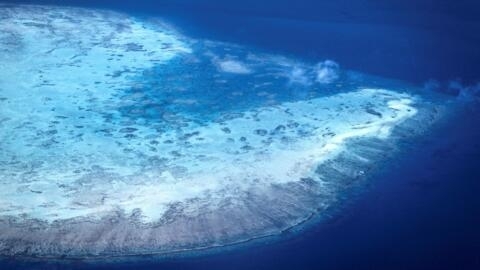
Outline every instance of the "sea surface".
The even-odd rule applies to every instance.
[[[15,12],[0,18],[0,28],[14,32],[12,25],[21,21],[20,35],[37,47],[17,47],[33,56],[26,61],[7,43],[0,74],[0,146],[1,212],[7,216],[28,217],[5,224],[0,247],[0,269],[480,269],[480,64],[480,5],[474,1],[338,1],[334,3],[302,0],[296,1],[121,1],[0,1],[0,9],[16,7]],[[119,209],[113,225],[134,220],[139,227],[112,225],[115,231],[160,228],[158,234],[173,232],[172,240],[165,243],[165,253],[153,254],[152,247],[123,237],[114,243],[119,249],[110,250],[93,240],[81,241],[88,231],[102,231],[103,227],[85,227],[82,217],[112,220],[108,209]],[[57,219],[70,221],[57,223],[63,233],[68,232],[82,249],[64,244],[55,247],[56,231],[37,229]],[[36,24],[47,14],[53,19],[49,39],[35,39]],[[111,22],[125,22],[136,35],[123,35],[118,28],[109,35]],[[214,213],[202,222],[183,218],[183,213]],[[55,248],[27,247],[30,241],[51,240]],[[164,224],[165,212],[176,224],[162,232]],[[62,19],[76,20],[77,28],[62,27]],[[239,227],[238,232],[224,232],[221,225]],[[36,58],[37,48],[49,52],[45,58]],[[107,47],[100,44],[108,38],[117,46]],[[104,52],[111,53],[112,58],[101,60]],[[315,163],[328,155],[326,164]],[[62,61],[73,54],[71,64]],[[5,242],[21,251],[4,247]],[[86,195],[82,186],[92,187]],[[212,179],[198,183],[195,178]],[[177,242],[175,232],[183,236]],[[92,154],[101,149],[104,155]]]

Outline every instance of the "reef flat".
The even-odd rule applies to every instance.
[[[60,7],[1,5],[0,10],[0,192],[0,254],[45,257],[83,257],[157,254],[227,245],[279,233],[308,219],[334,204],[341,193],[355,181],[360,181],[374,164],[379,162],[395,148],[396,137],[409,138],[419,134],[441,116],[442,102],[414,94],[408,85],[341,69],[337,63],[329,60],[317,64],[305,63],[300,60],[256,51],[245,47],[213,41],[189,39],[158,19],[141,19],[110,11]]]

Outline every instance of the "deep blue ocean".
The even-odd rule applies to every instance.
[[[331,213],[329,218],[298,232],[287,232],[279,239],[197,256],[176,257],[158,260],[142,259],[122,263],[52,262],[26,262],[14,259],[0,260],[0,269],[247,269],[473,269],[480,269],[480,103],[473,103],[460,109],[455,119],[441,122],[417,141],[403,149],[399,155],[389,160],[386,166],[375,172],[364,189]],[[200,0],[118,1],[42,0],[36,1],[4,1],[0,2],[65,5],[111,9],[137,15],[155,15],[166,19],[178,27],[184,34],[192,37],[226,41],[293,56],[313,62],[331,58],[345,68],[383,77],[400,80],[422,87],[427,81],[435,80],[440,85],[438,91],[455,98],[457,88],[450,86],[453,81],[466,87],[480,83],[480,2],[472,0],[450,1],[446,0],[390,1],[362,0],[321,1],[317,0],[238,1]]]

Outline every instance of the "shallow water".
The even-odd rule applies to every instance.
[[[475,107],[478,89],[451,82],[446,90],[438,83],[432,82],[424,89],[406,82],[349,70],[329,59],[318,62],[288,54],[181,34],[181,28],[154,16],[138,16],[106,10],[34,6],[2,6],[2,27],[1,136],[2,205],[1,210],[1,251],[7,256],[87,259],[189,251],[232,244],[273,235],[281,249],[309,234],[329,225],[326,220],[344,215],[361,203],[363,192],[369,196],[377,191],[359,191],[371,184],[393,178],[388,174],[397,169],[406,177],[412,164],[399,168],[392,165],[410,155],[419,160],[426,157],[412,155],[420,141],[425,141],[426,149],[437,147],[438,141],[429,139],[429,130],[453,120],[461,107]],[[267,238],[252,245],[244,245],[231,249],[216,249],[205,260],[214,265],[232,255],[241,257],[251,249],[277,249],[276,244],[264,247]],[[170,261],[161,258],[162,264],[195,268],[201,264],[194,256],[205,256],[205,251]],[[461,134],[453,133],[447,140],[456,141]],[[281,236],[293,228],[295,235]],[[56,267],[75,267],[70,262]],[[100,259],[88,267],[110,260]],[[238,261],[232,267],[245,265]],[[148,266],[157,267],[158,261]],[[466,125],[458,124],[461,131]]]

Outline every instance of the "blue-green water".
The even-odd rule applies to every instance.
[[[290,13],[279,3],[278,9],[266,10],[263,4],[251,7],[162,2],[147,11],[142,1],[135,10],[127,4],[117,7],[102,1],[85,8],[2,5],[2,76],[0,82],[1,190],[0,249],[7,268],[180,268],[193,269],[374,268],[451,269],[454,265],[474,269],[478,262],[477,203],[475,199],[478,153],[476,121],[479,89],[476,83],[476,20],[466,13],[459,19],[459,8],[446,15],[444,3],[422,5],[415,13],[407,4],[377,7],[368,17],[369,4],[351,6],[316,4],[333,12],[314,14],[294,5],[304,16]],[[462,25],[462,31],[451,32],[454,25]],[[247,244],[233,245],[250,239],[260,239]]]

